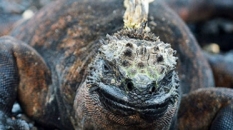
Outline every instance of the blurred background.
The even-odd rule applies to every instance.
[[[214,53],[225,52],[230,51],[233,47],[232,41],[233,41],[233,0],[197,0],[199,1],[193,0],[164,0],[186,23],[195,36],[201,47],[204,49]],[[0,36],[7,35],[13,27],[21,22],[30,18],[40,9],[44,6],[55,0],[0,0]]]

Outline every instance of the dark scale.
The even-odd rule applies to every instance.
[[[126,47],[133,48],[133,45],[131,43],[127,43],[126,46]]]
[[[132,55],[132,50],[127,48],[124,52],[124,56],[129,57],[133,56]]]
[[[143,62],[140,62],[136,65],[140,68],[144,68],[144,66],[145,66]]]
[[[158,54],[157,56],[157,60],[158,64],[159,62],[163,62],[163,60],[164,60],[162,55]]]

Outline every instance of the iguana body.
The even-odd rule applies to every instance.
[[[91,0],[83,1],[58,1],[46,7],[33,18],[14,30],[11,35],[25,42],[23,43],[10,37],[2,37],[0,41],[1,77],[0,95],[1,99],[2,123],[9,116],[12,105],[17,98],[25,113],[31,118],[37,122],[49,128],[70,129],[167,129],[175,128],[176,116],[179,106],[179,102],[181,95],[179,89],[181,88],[184,93],[204,87],[214,86],[212,73],[195,40],[183,22],[166,7],[163,3],[155,2],[151,4],[148,25],[151,29],[151,33],[142,33],[135,31],[123,29],[123,22],[122,17],[124,13],[123,2],[118,0],[98,1]],[[165,63],[166,60],[171,60],[174,53],[170,46],[164,47],[168,50],[170,58],[158,56],[153,59],[161,63],[162,67],[166,65],[165,70],[161,68],[155,68],[152,74],[148,74],[142,68],[135,71],[142,70],[134,74],[130,67],[127,70],[127,62],[121,61],[125,58],[111,56],[115,50],[109,46],[109,42],[119,41],[122,40],[125,46],[124,51],[120,53],[129,58],[130,63],[131,53],[142,57],[138,60],[133,60],[133,64],[139,68],[145,65],[146,54],[153,54],[143,50],[143,45],[148,48],[152,41],[157,48],[160,42],[164,45],[171,43],[172,47],[177,50],[178,62],[177,70],[180,78],[180,88],[177,84],[178,79],[174,70],[174,64],[170,65],[171,61]],[[208,90],[214,92],[212,100],[217,99],[219,100],[224,99],[228,103],[219,102],[214,105],[222,106],[230,106],[232,99],[232,93],[226,95],[217,92],[220,90]],[[26,123],[19,120],[9,121],[5,127],[11,126],[16,129],[21,129],[13,124],[24,126],[22,129],[26,129]],[[136,46],[141,47],[141,52],[127,51],[127,47],[132,49]],[[215,111],[209,113],[216,115],[222,107],[217,107]],[[208,123],[208,127],[216,116],[211,116]],[[133,44],[128,44],[124,41],[133,41]],[[179,121],[180,128],[187,129],[181,124]],[[200,114],[204,118],[208,118],[204,114]],[[218,123],[214,123],[212,127],[218,125]],[[156,36],[160,37],[161,41],[158,40]],[[168,90],[164,88],[170,86]],[[136,43],[139,41],[144,44]],[[193,112],[198,111],[194,108]],[[183,115],[179,116],[182,120]],[[155,81],[156,85],[151,81]],[[165,85],[162,84],[164,80]],[[27,42],[30,46],[26,45]],[[161,86],[161,88],[155,86]]]

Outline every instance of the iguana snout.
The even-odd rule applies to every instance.
[[[150,121],[155,120],[161,117],[168,111],[169,107],[169,105],[171,106],[175,106],[177,105],[178,97],[178,89],[173,86],[169,82],[169,80],[176,80],[173,78],[177,78],[175,74],[173,72],[169,73],[171,79],[165,79],[157,84],[153,82],[146,84],[142,84],[138,83],[134,80],[126,79],[126,81],[122,83],[122,84],[118,86],[108,85],[101,83],[99,85],[97,91],[99,95],[100,101],[103,105],[105,108],[118,115],[127,116],[134,115],[138,115],[143,119]]]

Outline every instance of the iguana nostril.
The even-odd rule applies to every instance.
[[[149,94],[152,94],[156,92],[156,85],[157,87],[156,83],[153,83],[149,85],[150,89],[149,87]]]
[[[154,91],[155,93],[155,89],[154,85],[151,89],[152,94]]]
[[[155,93],[156,89],[155,86],[152,86],[149,91],[149,94],[151,94]]]
[[[128,91],[132,91],[134,86],[132,82],[130,81],[128,82],[127,82],[126,86],[127,84],[127,89]]]

